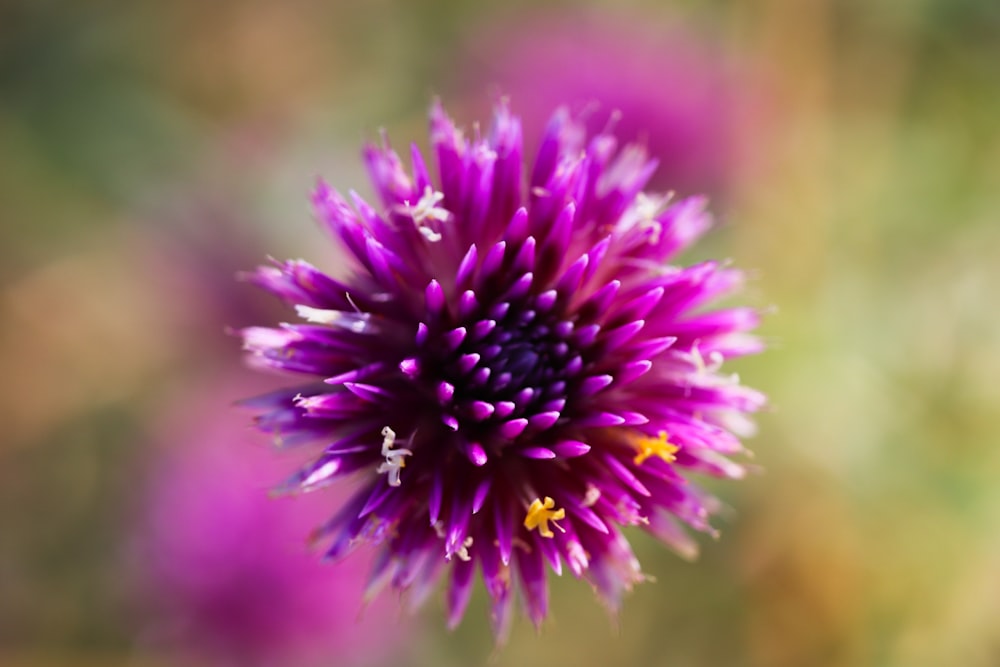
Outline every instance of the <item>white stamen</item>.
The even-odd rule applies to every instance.
[[[705,360],[700,351],[699,345],[695,344],[689,354],[685,355],[695,366],[697,375],[703,375],[713,373],[719,370],[723,364],[724,358],[722,354],[716,350],[711,351],[708,356],[708,365]]]
[[[317,324],[335,325],[357,333],[363,333],[370,330],[370,313],[353,313],[336,310],[320,309],[299,304],[294,307],[298,315],[309,322]]]
[[[349,292],[345,292],[345,297],[348,302],[358,314],[362,313],[361,309],[357,305],[354,301]]]
[[[434,227],[449,220],[451,216],[450,212],[439,204],[444,198],[443,193],[435,190],[428,185],[414,207],[406,200],[405,205],[406,211],[412,218],[415,225],[420,233],[431,243],[441,241],[442,235]]]
[[[378,474],[388,473],[388,482],[390,486],[397,487],[401,485],[400,474],[401,467],[405,467],[405,460],[403,457],[412,455],[412,451],[405,448],[392,449],[397,435],[388,425],[382,429],[383,441],[381,453],[385,458],[385,462],[381,463],[377,469]]]
[[[299,335],[291,331],[261,327],[249,327],[242,330],[243,340],[243,349],[258,354],[280,349],[299,339]]]
[[[695,376],[698,380],[706,385],[729,385],[740,383],[738,374],[724,375],[715,375],[721,368],[724,362],[724,355],[717,350],[710,351],[706,360],[702,355],[696,342],[689,353],[681,353],[681,357],[695,366]]]
[[[428,227],[424,226],[419,226],[418,231],[430,242],[435,243],[441,240],[442,236],[440,233],[434,231]]]
[[[582,503],[582,507],[591,507],[598,501],[601,495],[600,489],[595,486],[590,485],[588,487]]]
[[[468,550],[473,545],[473,538],[469,535],[464,541],[454,552],[454,555],[458,556],[459,559],[467,562],[471,560],[471,556],[469,555]]]
[[[657,218],[664,212],[672,197],[672,192],[665,195],[654,196],[641,192],[636,197],[633,204],[622,216],[618,226],[624,231],[628,231],[636,227],[642,233],[650,232],[647,239],[647,244],[656,245],[661,241],[662,225]]]
[[[467,536],[461,545],[456,548],[450,555],[446,550],[445,560],[450,560],[452,555],[457,555],[460,560],[467,561],[471,560],[468,550],[473,544],[473,537]],[[431,525],[439,539],[445,539],[447,534],[442,521],[438,521]]]

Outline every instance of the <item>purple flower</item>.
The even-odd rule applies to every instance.
[[[737,78],[722,49],[703,32],[680,20],[666,22],[608,12],[557,13],[541,11],[529,19],[504,22],[492,21],[474,36],[460,74],[468,89],[481,90],[483,80],[495,83],[515,101],[529,126],[541,126],[555,105],[566,104],[573,109],[586,109],[584,120],[589,131],[597,132],[614,121],[616,134],[623,140],[644,142],[661,163],[653,178],[656,186],[686,194],[694,192],[723,192],[733,164],[736,121],[747,112],[748,94],[745,71]]]
[[[588,137],[582,123],[564,110],[555,112],[524,185],[520,121],[501,102],[488,135],[466,138],[437,104],[431,110],[431,139],[436,179],[415,147],[409,173],[387,143],[367,146],[363,155],[381,204],[376,209],[351,192],[350,202],[322,182],[312,197],[317,216],[354,259],[353,271],[341,281],[300,260],[260,268],[248,279],[293,305],[303,322],[241,331],[252,364],[311,377],[308,383],[247,402],[260,411],[255,424],[285,445],[319,441],[323,448],[313,462],[286,482],[284,489],[308,491],[350,474],[359,483],[353,497],[316,532],[337,559],[363,541],[380,545],[368,594],[389,583],[418,605],[445,574],[450,626],[461,620],[478,568],[493,601],[492,618],[498,638],[506,635],[514,586],[519,586],[527,613],[536,625],[547,615],[546,566],[587,579],[610,608],[617,610],[622,593],[644,578],[620,527],[638,525],[688,557],[697,550],[683,526],[708,533],[713,500],[685,477],[687,471],[739,479],[746,470],[727,456],[744,451],[737,437],[751,429],[745,414],[761,407],[764,397],[719,371],[726,360],[760,350],[762,344],[747,332],[756,326],[759,314],[748,308],[706,309],[705,305],[742,285],[742,273],[712,260],[684,268],[668,263],[711,225],[703,198],[676,200],[642,191],[656,164],[639,145],[620,146],[610,133]]]
[[[386,656],[404,631],[397,626],[386,636],[385,608],[362,610],[363,577],[372,560],[357,555],[332,574],[309,553],[304,538],[309,528],[325,516],[323,497],[299,497],[293,505],[273,500],[264,492],[274,473],[275,454],[266,448],[249,447],[239,423],[244,416],[226,410],[224,395],[232,395],[234,381],[212,385],[207,393],[164,416],[165,427],[158,431],[156,456],[151,459],[146,494],[141,499],[131,561],[139,610],[147,619],[144,641],[152,652],[174,654],[180,664],[305,666],[324,664],[331,652],[341,656],[344,664],[366,663],[378,656]]]

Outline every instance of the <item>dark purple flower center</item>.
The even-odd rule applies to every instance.
[[[441,326],[429,335],[419,357],[422,374],[443,413],[443,423],[493,451],[525,434],[536,435],[556,424],[566,410],[568,385],[584,365],[573,340],[574,326],[553,313],[554,294],[501,302],[469,314],[459,326]]]

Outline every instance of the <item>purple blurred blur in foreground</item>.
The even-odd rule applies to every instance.
[[[171,415],[159,435],[157,458],[151,461],[150,488],[143,507],[134,558],[143,615],[149,619],[144,632],[147,649],[175,657],[177,663],[249,667],[277,665],[299,667],[329,664],[329,655],[339,655],[339,664],[377,664],[402,633],[389,602],[362,611],[364,576],[372,561],[359,554],[336,569],[327,568],[308,550],[305,535],[322,518],[331,498],[323,494],[291,500],[270,498],[266,491],[274,476],[275,453],[260,443],[249,443],[243,415],[226,408],[235,386],[230,381]]]
[[[668,263],[711,225],[701,197],[674,201],[642,190],[657,165],[639,145],[620,146],[609,133],[588,138],[582,124],[563,110],[554,114],[524,186],[520,121],[501,103],[487,135],[465,138],[437,104],[430,112],[434,178],[415,148],[411,174],[387,145],[366,147],[364,157],[381,204],[374,208],[352,193],[349,201],[322,182],[313,196],[316,215],[354,259],[354,270],[340,281],[299,260],[259,268],[248,279],[292,305],[303,322],[241,331],[252,365],[305,375],[307,383],[247,402],[260,412],[256,424],[286,446],[315,442],[323,447],[315,461],[286,482],[286,490],[309,490],[350,474],[359,484],[353,497],[316,532],[337,559],[364,541],[380,545],[368,594],[389,583],[419,605],[443,573],[451,580],[446,597],[451,626],[462,618],[478,567],[492,599],[495,633],[506,636],[515,581],[534,624],[547,616],[546,566],[587,579],[610,608],[617,609],[623,592],[644,578],[620,526],[639,525],[687,557],[697,552],[683,525],[708,533],[714,501],[684,477],[689,471],[739,479],[746,470],[726,457],[744,451],[738,438],[752,429],[745,414],[761,407],[764,397],[720,371],[726,360],[761,350],[761,342],[750,334],[759,316],[749,308],[705,309],[706,304],[741,287],[742,273],[712,261],[684,268]]]
[[[653,183],[658,187],[684,193],[723,193],[733,157],[733,125],[743,96],[720,47],[691,26],[679,21],[665,23],[613,14],[560,12],[504,23],[491,22],[470,47],[464,76],[469,81],[468,88],[479,91],[484,80],[494,83],[513,99],[529,127],[542,125],[553,108],[564,103],[572,109],[586,109],[585,123],[591,133],[603,130],[615,114],[615,132],[623,141],[641,141],[661,162]]]

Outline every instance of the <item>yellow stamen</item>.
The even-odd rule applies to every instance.
[[[538,528],[539,532],[542,537],[551,538],[555,536],[549,527],[550,520],[556,528],[563,532],[564,531],[555,521],[565,518],[565,509],[561,508],[554,511],[555,502],[551,497],[545,496],[544,501],[536,498],[529,507],[524,521],[524,525],[529,531]]]
[[[660,431],[656,438],[646,437],[638,438],[636,442],[639,452],[635,457],[633,462],[637,465],[641,465],[645,460],[654,455],[659,457],[667,463],[673,463],[676,459],[675,455],[681,448],[673,444],[668,441],[668,434],[664,431]]]

